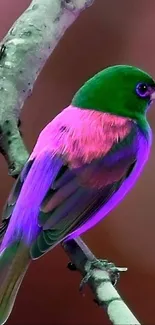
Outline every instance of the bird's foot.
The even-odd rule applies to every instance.
[[[120,272],[124,271],[128,271],[126,267],[116,267],[114,263],[108,261],[108,260],[99,259],[95,259],[91,261],[87,261],[85,265],[85,270],[86,274],[82,280],[79,288],[80,292],[82,292],[84,287],[85,286],[92,275],[93,272],[95,268],[96,269],[102,270],[108,272],[112,285],[114,286],[116,285],[118,280],[120,277]]]

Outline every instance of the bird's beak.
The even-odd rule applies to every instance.
[[[153,101],[155,100],[155,91],[153,91],[150,97],[152,102]]]

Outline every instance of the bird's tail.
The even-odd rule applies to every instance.
[[[3,251],[0,255],[0,325],[4,324],[7,320],[11,312],[20,286],[24,276],[30,263],[29,248],[25,246],[22,242],[17,242],[12,244]]]

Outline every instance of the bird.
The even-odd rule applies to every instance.
[[[147,112],[155,97],[155,81],[148,73],[139,68],[129,65],[116,65],[107,67],[97,73],[84,83],[73,96],[71,103],[60,112],[41,132],[35,146],[24,167],[14,184],[3,210],[0,232],[0,325],[6,322],[13,308],[19,288],[31,262],[48,252],[60,243],[76,238],[90,229],[98,223],[115,208],[132,188],[142,172],[149,157],[152,141],[152,132],[147,117]]]

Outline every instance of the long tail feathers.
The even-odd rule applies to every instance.
[[[12,310],[18,291],[24,276],[26,272],[30,262],[29,249],[20,242],[13,244],[7,248],[1,253],[0,258],[0,325],[3,325],[7,320]]]

